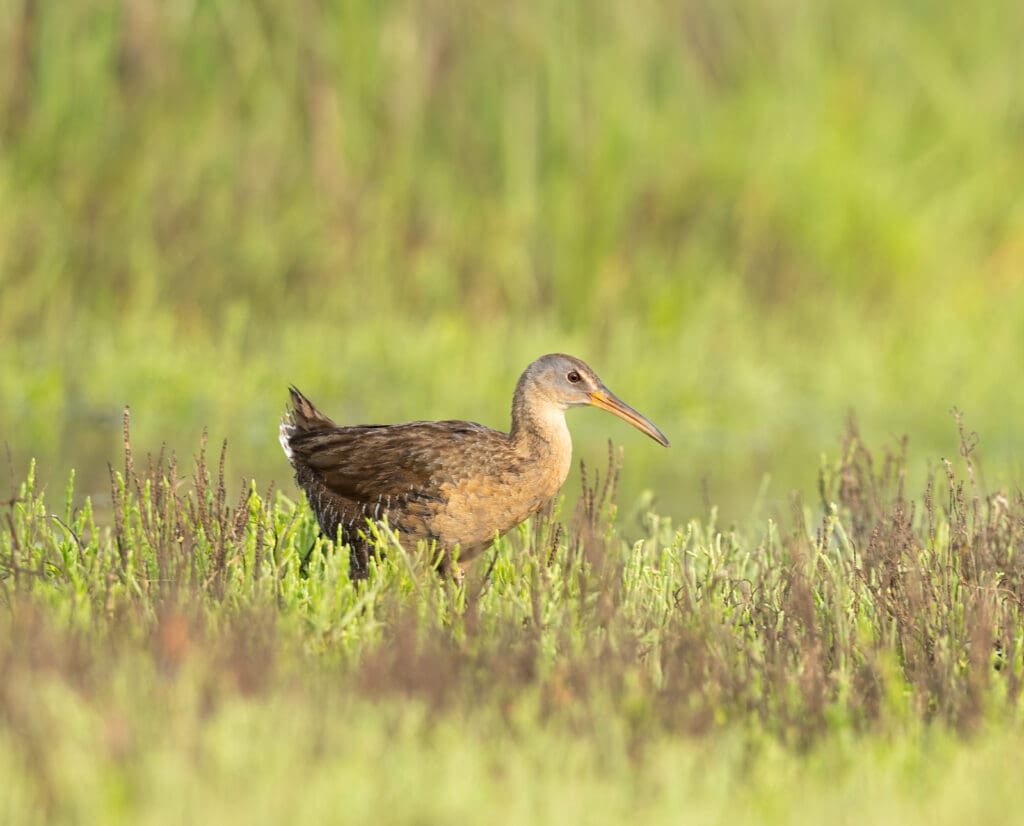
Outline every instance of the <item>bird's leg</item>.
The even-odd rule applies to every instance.
[[[367,579],[369,575],[369,550],[366,542],[356,541],[351,542],[349,575],[350,580],[354,581]]]
[[[316,545],[317,538],[314,538],[304,555],[300,556],[299,572],[302,577],[308,576],[309,572],[309,567],[311,560],[313,551]]]
[[[472,562],[454,559],[452,552],[445,549],[441,549],[431,548],[434,553],[433,562],[433,566],[440,577],[445,578],[450,576],[457,584],[462,584],[466,574]]]

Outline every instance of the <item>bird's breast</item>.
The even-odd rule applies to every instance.
[[[542,508],[557,494],[568,474],[571,458],[571,449],[567,452],[549,453],[542,462],[523,460],[511,463],[499,472],[475,475],[443,483],[440,491],[445,504],[433,521],[434,534],[447,546],[461,545],[464,559],[467,553],[474,553]]]

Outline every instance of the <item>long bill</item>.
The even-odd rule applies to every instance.
[[[612,413],[621,418],[662,445],[667,447],[671,444],[664,435],[651,421],[620,399],[606,387],[589,393],[589,404]]]

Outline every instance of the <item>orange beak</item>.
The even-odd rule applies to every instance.
[[[670,443],[664,435],[651,421],[617,397],[609,389],[603,388],[589,393],[589,404],[612,413],[624,420],[662,445],[668,447]]]

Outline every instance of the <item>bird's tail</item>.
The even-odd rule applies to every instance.
[[[335,422],[322,413],[295,387],[289,387],[291,406],[286,412],[280,424],[279,431],[279,441],[290,462],[294,454],[290,444],[293,437],[299,434],[336,427]]]

